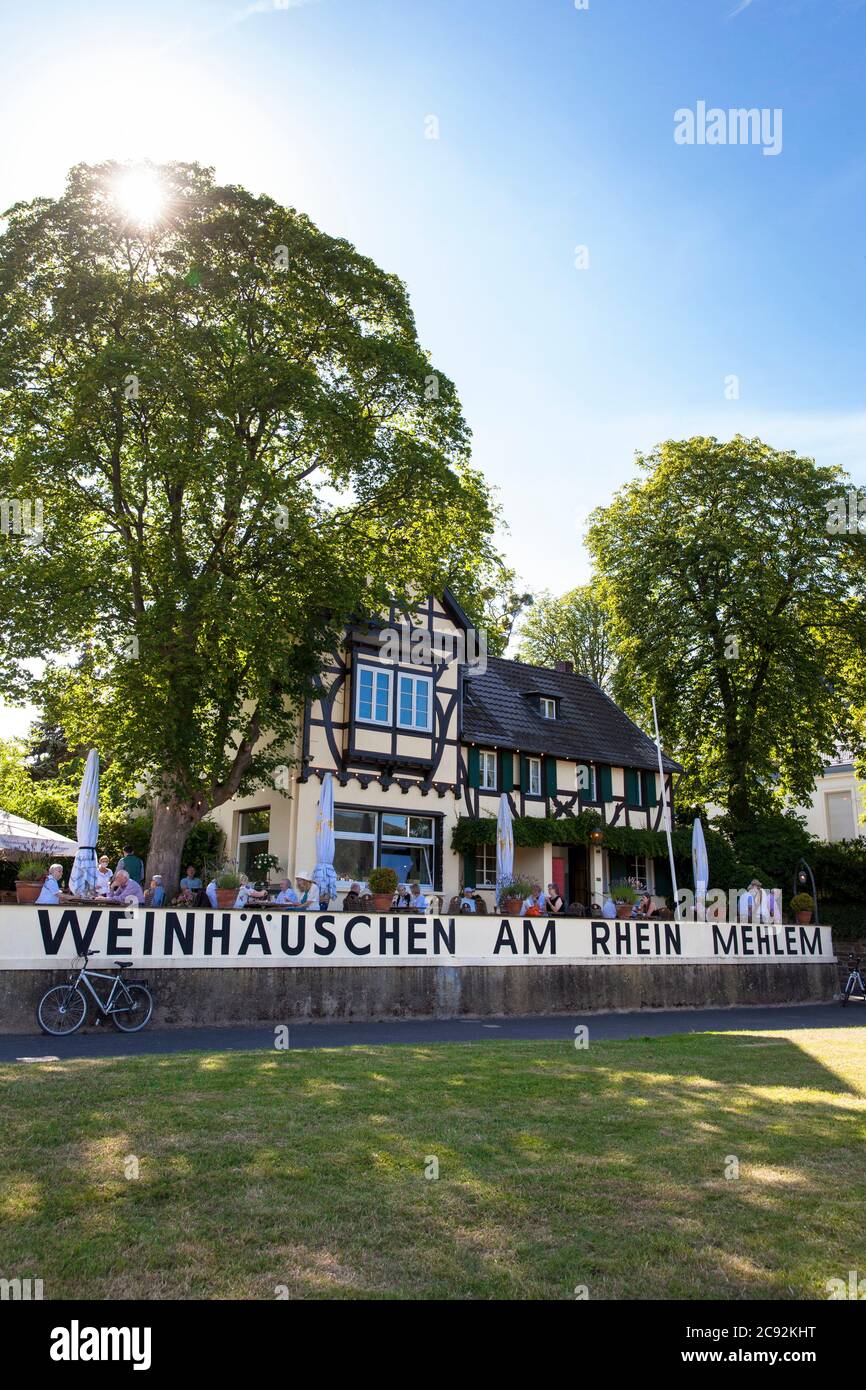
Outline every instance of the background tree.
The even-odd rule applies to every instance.
[[[187,833],[209,810],[273,777],[295,730],[296,712],[349,614],[375,613],[389,596],[436,590],[464,552],[468,569],[492,560],[492,509],[484,483],[468,462],[468,434],[453,385],[421,350],[404,286],[344,241],[324,235],[305,216],[235,186],[217,186],[210,170],[177,163],[132,174],[150,184],[153,216],[136,218],[127,169],[106,164],[73,168],[63,197],[14,206],[0,242],[0,496],[38,499],[44,507],[43,535],[0,539],[0,683],[11,699],[28,693],[74,748],[95,745],[122,776],[156,799],[148,867],[173,885]],[[49,656],[46,674],[28,680],[24,660]]]
[[[708,437],[666,442],[638,461],[642,476],[622,488],[609,507],[596,511],[588,535],[619,658],[614,683],[616,696],[637,719],[648,721],[652,693],[658,700],[663,739],[690,772],[682,787],[685,798],[720,802],[728,809],[733,829],[747,825],[755,815],[807,797],[825,757],[841,742],[863,753],[863,739],[851,674],[866,648],[866,535],[833,533],[827,522],[848,481],[842,471],[738,436],[727,444]]]
[[[611,640],[609,619],[603,606],[598,599],[593,585],[578,586],[557,598],[546,592],[539,596],[524,619],[520,631],[519,660],[552,668],[557,660],[571,660],[575,670],[587,676],[610,694],[615,666],[615,656]]]

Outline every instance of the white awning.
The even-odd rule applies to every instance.
[[[67,857],[75,855],[78,846],[76,842],[18,816],[11,814],[0,808],[0,857],[12,859],[25,855],[40,856]]]

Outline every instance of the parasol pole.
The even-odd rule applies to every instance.
[[[671,828],[671,820],[667,797],[655,696],[653,694],[652,703],[655,731],[655,739],[658,761],[665,827],[674,900],[674,910],[675,920],[679,920],[678,890],[672,845]]]

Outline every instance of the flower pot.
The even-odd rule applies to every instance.
[[[627,903],[617,903],[617,917],[623,919],[632,917],[633,904]]]
[[[374,893],[372,896],[373,906],[376,911],[381,912],[385,912],[391,909],[393,905],[393,894],[385,893]]]
[[[519,898],[515,898],[507,897],[502,900],[501,907],[502,913],[506,916],[519,916],[523,901]]]
[[[37,883],[29,882],[15,879],[15,887],[17,900],[19,904],[32,904],[36,902],[39,896],[44,880]]]
[[[811,923],[813,914],[811,910],[806,910],[804,911],[800,911],[796,913],[796,920],[798,924],[805,925]]]
[[[236,888],[223,889],[217,888],[215,892],[219,909],[231,909],[237,897],[238,889]]]

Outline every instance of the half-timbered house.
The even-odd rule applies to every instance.
[[[328,770],[335,775],[335,865],[340,889],[365,879],[375,865],[393,866],[400,881],[415,881],[447,900],[463,882],[478,888],[492,905],[495,876],[495,844],[479,844],[466,854],[452,849],[452,835],[460,818],[496,817],[501,792],[507,793],[515,816],[544,817],[555,825],[592,808],[604,824],[658,830],[663,816],[656,745],[590,680],[562,664],[552,671],[473,651],[471,623],[449,592],[420,604],[409,623],[396,607],[378,622],[354,625],[320,677],[321,696],[307,703],[296,747],[288,750],[283,784],[232,801],[213,814],[225,831],[229,853],[245,872],[261,849],[274,855],[292,877],[314,866],[317,806],[322,779]],[[666,861],[619,857],[601,846],[576,844],[566,835],[558,845],[554,827],[547,843],[515,849],[515,874],[558,884],[567,902],[597,902],[612,879],[635,875],[656,892],[671,892]],[[678,764],[665,757],[663,767],[669,801]]]

